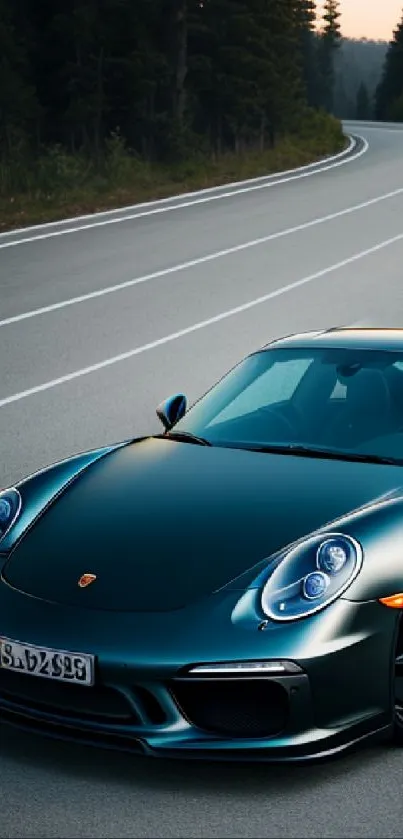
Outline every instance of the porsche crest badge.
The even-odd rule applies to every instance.
[[[96,575],[91,573],[85,573],[79,578],[78,582],[78,586],[81,588],[85,588],[89,586],[91,584],[97,579]]]

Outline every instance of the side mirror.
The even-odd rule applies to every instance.
[[[157,415],[164,427],[166,431],[170,430],[185,414],[187,407],[187,400],[185,395],[181,393],[169,397],[158,405],[156,411]]]

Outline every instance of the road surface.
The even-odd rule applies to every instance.
[[[403,131],[396,126],[348,125],[346,130],[363,138],[348,161],[338,160],[301,172],[129,210],[0,236],[0,486],[8,486],[25,474],[77,451],[159,429],[154,406],[172,391],[185,390],[191,402],[240,357],[277,336],[300,330],[344,324],[403,326]],[[388,748],[377,748],[330,763],[308,767],[233,766],[152,761],[56,743],[8,731],[0,729],[0,835],[4,837],[360,837],[401,837],[403,812],[401,785],[403,754]]]

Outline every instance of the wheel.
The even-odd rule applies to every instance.
[[[403,746],[403,619],[401,619],[396,647],[395,658],[394,696],[394,726],[393,739],[394,743]]]

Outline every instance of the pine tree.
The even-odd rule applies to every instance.
[[[371,104],[369,95],[367,87],[363,81],[359,87],[357,95],[356,110],[356,119],[361,120],[366,120],[370,119],[371,115]]]
[[[32,70],[30,63],[28,38],[31,34],[25,20],[25,2],[18,2],[10,3],[5,0],[0,0],[0,154],[8,155],[17,153],[18,148],[29,145],[29,141],[35,134],[39,109],[34,87],[31,81]]]
[[[382,78],[376,92],[376,118],[380,120],[390,120],[403,121],[403,18],[394,33],[386,55]]]
[[[319,98],[318,85],[318,71],[317,38],[315,29],[317,17],[316,0],[295,0],[295,12],[300,54],[301,56],[301,67],[305,93],[308,105],[314,108],[318,103]]]
[[[250,31],[253,21],[247,3],[240,0],[205,0],[194,11],[189,34],[191,53],[189,69],[190,79],[196,98],[197,122],[202,130],[207,132],[214,150],[219,153],[227,147],[239,147],[252,119],[253,77],[251,80],[250,55],[246,42],[252,37]]]
[[[316,7],[314,0],[70,0],[0,0],[0,155],[10,154],[20,144],[40,149],[53,147],[49,155],[56,172],[64,171],[63,148],[74,153],[83,152],[100,167],[112,149],[118,166],[127,159],[119,155],[125,147],[149,160],[166,161],[185,157],[197,150],[219,152],[229,150],[241,152],[264,149],[311,117],[306,104],[316,107],[323,102],[323,90],[318,90],[318,78],[328,79],[325,57],[331,55],[338,38],[338,5],[336,0],[327,0],[323,31],[319,39],[315,31]],[[320,71],[318,41],[323,45],[324,72]]]
[[[321,91],[320,103],[329,113],[333,112],[334,104],[335,72],[334,60],[336,51],[340,45],[341,39],[339,0],[325,0],[322,17],[323,23],[319,38],[318,50],[319,54],[319,67]]]
[[[190,33],[191,56],[189,73],[199,103],[198,120],[206,123],[214,148],[219,151],[226,147],[238,150],[253,146],[263,147],[274,142],[277,135],[294,121],[303,100],[303,90],[297,50],[298,38],[295,17],[295,0],[203,0],[198,13],[194,16]]]
[[[261,14],[257,21],[263,35],[266,55],[266,63],[271,67],[270,78],[271,84],[261,86],[261,96],[265,97],[266,105],[265,116],[269,132],[270,142],[274,143],[277,135],[296,127],[306,105],[306,96],[298,47],[300,34],[295,13],[295,0],[260,0]]]
[[[187,56],[188,40],[188,5],[187,0],[174,0],[173,9],[174,48],[173,54],[174,81],[172,98],[173,108],[173,116],[181,128],[185,117],[186,97]]]

